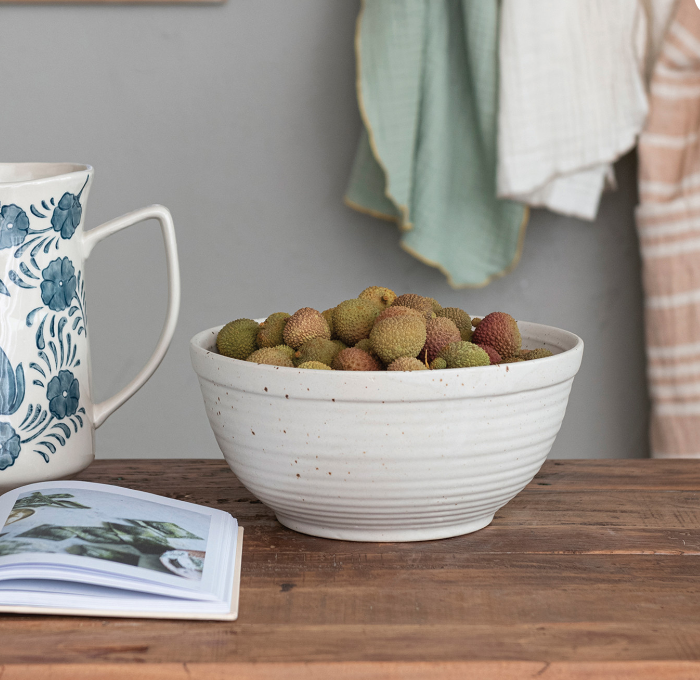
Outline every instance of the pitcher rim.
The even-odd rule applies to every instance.
[[[8,163],[4,162],[0,164],[0,188],[18,187],[28,185],[48,183],[54,180],[83,175],[86,173],[94,173],[93,167],[87,164],[60,162],[56,163],[50,162],[28,162]],[[3,171],[12,168],[23,170],[27,173],[35,172],[36,176],[24,179],[10,180],[4,181],[2,178],[5,173]],[[51,172],[49,168],[55,168]]]

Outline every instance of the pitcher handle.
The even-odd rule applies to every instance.
[[[96,244],[113,234],[137,223],[153,218],[157,219],[160,224],[165,247],[168,282],[168,303],[166,317],[161,334],[154,352],[144,367],[129,384],[112,397],[93,406],[93,427],[98,428],[109,416],[139,390],[157,369],[166,353],[175,331],[180,303],[180,281],[176,239],[172,218],[168,209],[161,205],[152,205],[116,218],[86,232],[83,237],[84,255],[86,259]]]

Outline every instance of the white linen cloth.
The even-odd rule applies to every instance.
[[[499,197],[508,198],[588,220],[595,219],[603,188],[615,184],[612,163],[635,145],[648,111],[645,81],[677,0],[502,0],[499,55],[500,65],[497,192]]]

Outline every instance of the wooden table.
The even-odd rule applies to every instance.
[[[239,620],[235,622],[191,622],[4,615],[0,619],[0,680],[72,679],[253,680],[290,678],[325,679],[535,678],[547,680],[595,678],[663,679],[700,678],[700,461],[549,461],[526,489],[497,514],[492,525],[476,533],[452,539],[424,543],[372,544],[342,542],[306,536],[281,527],[271,511],[244,489],[222,461],[97,461],[80,479],[129,487],[220,508],[233,514],[245,528]]]

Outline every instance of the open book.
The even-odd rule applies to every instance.
[[[61,481],[31,484],[5,493],[0,499],[0,612],[104,616],[233,620],[237,618],[242,540],[242,530],[231,515],[219,510],[123,488],[84,482]]]

